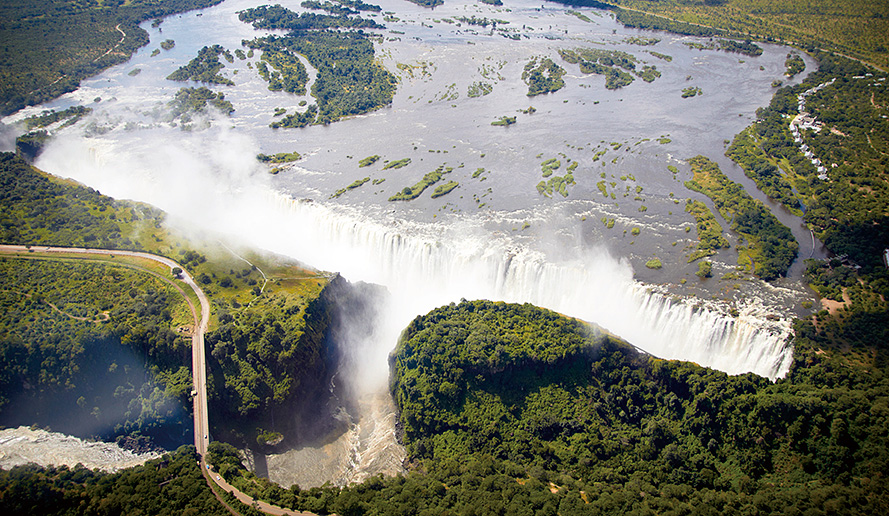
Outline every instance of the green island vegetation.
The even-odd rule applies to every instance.
[[[683,88],[681,96],[683,98],[688,98],[703,94],[701,87],[691,86],[689,87]]]
[[[729,52],[738,53],[749,56],[754,57],[761,55],[763,51],[762,48],[748,40],[743,42],[735,40],[720,39],[712,40],[707,43],[689,42],[684,43],[687,47],[702,50],[719,50]]]
[[[449,193],[459,186],[459,183],[455,181],[448,181],[450,182],[437,186],[431,195],[433,199],[441,197]]]
[[[541,58],[533,57],[524,67],[522,75],[522,79],[528,86],[528,91],[527,96],[535,96],[541,94],[556,92],[564,86],[564,80],[561,78],[566,74],[565,70],[549,58]]]
[[[399,192],[388,199],[388,201],[410,201],[420,196],[425,189],[441,180],[443,175],[451,172],[454,168],[441,165],[435,170],[424,175],[423,179],[411,187],[405,187]]]
[[[509,21],[498,19],[491,19],[484,17],[479,18],[474,15],[470,17],[455,17],[455,20],[463,24],[475,26],[480,26],[486,29],[490,24],[495,30],[498,24],[503,25],[509,24]]]
[[[542,174],[544,178],[549,177],[553,174],[553,172],[561,167],[561,162],[556,158],[551,158],[541,163],[541,168]]]
[[[81,465],[71,468],[66,466],[41,468],[32,464],[0,471],[0,491],[3,495],[4,510],[10,514],[39,514],[49,516],[76,514],[196,514],[211,516],[230,516],[230,512],[216,497],[203,476],[194,446],[188,445],[138,466],[115,473],[104,473],[86,468]],[[239,502],[232,496],[226,496],[226,503],[244,515],[256,516],[261,513]]]
[[[479,179],[479,181],[483,181],[487,179],[487,175],[486,175],[488,171],[484,168],[483,167],[479,167],[472,173],[471,178],[474,179]]]
[[[411,158],[403,158],[401,159],[392,161],[388,161],[384,162],[383,170],[395,169],[399,169],[405,167],[411,163]]]
[[[174,40],[170,39],[166,39],[160,43],[160,47],[164,50],[170,50],[175,47],[175,43]]]
[[[499,119],[492,122],[491,123],[492,126],[507,126],[515,124],[517,120],[517,117],[513,116],[512,117],[508,116],[501,116]]]
[[[796,52],[790,52],[787,56],[785,63],[785,76],[791,78],[805,70],[806,66],[804,61],[800,55]]]
[[[445,0],[407,0],[413,3],[423,7],[433,8],[439,5],[443,5]]]
[[[804,3],[787,0],[724,0],[701,2],[689,2],[685,0],[613,0],[602,8],[613,10],[618,21],[629,27],[661,30],[704,37],[729,36],[743,40],[753,38],[765,41],[789,42],[808,51],[818,48],[843,53],[884,68],[889,65],[889,5],[878,0],[850,0],[841,4],[825,0],[814,0]],[[562,3],[570,4],[577,0],[568,0]]]
[[[24,0],[4,3],[0,9],[0,83],[0,116],[6,116],[26,106],[38,104],[72,91],[78,87],[81,80],[99,73],[112,66],[126,62],[135,51],[149,42],[149,34],[138,26],[143,21],[218,4],[222,0],[130,0],[126,2],[81,2],[73,0],[46,2],[39,0]]]
[[[339,197],[348,191],[355,189],[362,186],[366,183],[370,181],[370,177],[367,177],[360,179],[353,182],[344,188],[338,190],[330,196],[331,199]]]
[[[695,218],[698,241],[694,250],[688,258],[689,263],[693,262],[701,258],[715,254],[718,249],[731,247],[723,235],[723,228],[707,205],[700,201],[688,199],[684,210]]]
[[[287,153],[288,152],[277,153],[273,155],[266,155],[261,153],[256,156],[257,160],[263,163],[270,163],[274,164],[289,163],[297,161],[302,158],[298,152],[294,151]]]
[[[286,127],[304,127],[311,124],[328,124],[349,116],[362,114],[378,109],[391,103],[398,80],[374,59],[373,43],[365,33],[338,29],[385,28],[372,20],[345,15],[333,16],[305,12],[298,14],[278,5],[246,9],[239,13],[239,19],[259,29],[290,30],[286,36],[269,36],[244,42],[249,48],[296,58],[295,54],[303,55],[318,72],[311,91],[317,102],[304,112],[290,115],[283,120],[270,124],[273,128]],[[305,69],[290,65],[279,70],[282,82],[295,81],[288,76]]]
[[[316,120],[318,109],[317,104],[311,104],[302,112],[297,111],[292,114],[284,116],[281,120],[270,123],[269,126],[274,129],[283,128],[302,128],[314,123]]]
[[[724,219],[731,222],[730,228],[745,238],[747,242],[747,247],[739,246],[739,263],[755,275],[765,280],[771,280],[784,275],[796,257],[799,245],[788,228],[779,222],[763,203],[750,197],[740,184],[732,182],[722,173],[717,164],[702,156],[697,156],[689,160],[694,178],[684,184],[687,188],[702,193],[711,199]]]
[[[574,16],[583,21],[588,23],[592,23],[592,21],[589,17],[582,13],[577,11],[571,10],[567,10],[567,14]]]
[[[662,263],[660,259],[656,257],[651,259],[650,259],[645,262],[645,266],[650,269],[658,269],[662,268]]]
[[[219,60],[219,55],[231,56],[230,52],[219,45],[214,45],[211,47],[205,46],[198,52],[198,56],[166,77],[168,80],[179,81],[196,81],[210,84],[235,85],[232,80],[220,75],[220,71],[224,66]]]
[[[268,90],[273,91],[283,91],[298,95],[305,95],[308,78],[308,74],[303,64],[296,55],[275,50],[262,51],[261,61],[256,64],[256,68],[261,77],[269,83]],[[272,67],[274,71],[270,72],[266,62]]]
[[[54,124],[64,120],[64,122],[58,127],[61,129],[73,125],[92,112],[92,108],[81,106],[74,106],[72,107],[58,111],[52,110],[46,111],[38,115],[33,115],[26,118],[22,121],[23,127],[29,131],[36,129],[46,128]]]
[[[543,177],[548,179],[540,181],[536,186],[538,193],[547,197],[551,197],[554,192],[558,192],[564,197],[568,197],[568,186],[576,184],[573,174],[579,164],[574,160],[566,169],[566,174],[563,176],[555,176],[553,172],[561,167],[561,162],[555,158],[550,158],[541,163],[541,173]]]
[[[373,155],[364,158],[359,161],[359,168],[367,167],[372,165],[380,159],[380,155]]]
[[[659,38],[652,38],[637,36],[632,36],[624,39],[624,42],[630,44],[642,46],[650,46],[655,45],[662,40]]]
[[[187,124],[191,121],[194,114],[203,114],[207,112],[207,105],[211,106],[224,114],[229,115],[235,111],[232,103],[226,100],[222,92],[215,92],[205,87],[197,88],[181,88],[176,94],[173,100],[168,103],[170,110],[170,116],[171,120],[179,120],[183,125]]]
[[[467,97],[472,98],[476,98],[488,95],[493,91],[493,87],[491,84],[484,82],[477,81],[473,83],[468,87]]]
[[[635,64],[636,60],[633,55],[624,52],[585,48],[580,48],[573,50],[560,49],[559,53],[563,60],[572,64],[579,64],[581,73],[590,74],[605,75],[606,79],[605,88],[615,90],[633,83],[633,75],[627,72],[636,72]]]
[[[648,51],[649,54],[659,59],[663,60],[667,62],[671,62],[672,60],[672,56],[665,54],[660,53],[653,51]]]
[[[695,274],[701,278],[708,278],[712,276],[712,262],[706,260],[699,262],[699,267]]]

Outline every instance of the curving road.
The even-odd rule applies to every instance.
[[[75,254],[103,256],[126,256],[147,259],[167,266],[171,269],[178,268],[183,271],[179,279],[191,288],[197,296],[201,306],[200,317],[192,302],[181,288],[169,278],[161,278],[178,289],[188,303],[194,317],[195,327],[192,338],[192,356],[195,448],[200,456],[200,469],[209,483],[214,482],[227,491],[231,492],[242,502],[264,512],[278,516],[288,515],[295,516],[314,516],[309,513],[296,512],[253,499],[230,485],[220,476],[209,470],[209,466],[206,462],[206,453],[209,443],[209,433],[204,335],[208,328],[210,315],[210,305],[209,300],[190,274],[179,264],[173,260],[162,256],[142,252],[119,250],[34,246],[5,245],[0,244],[0,254],[29,255],[33,253],[52,254]]]

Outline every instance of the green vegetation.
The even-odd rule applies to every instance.
[[[192,423],[188,417],[191,387],[190,342],[172,330],[177,327],[172,314],[178,313],[178,326],[191,322],[190,313],[182,297],[170,286],[148,273],[109,264],[48,261],[23,258],[0,258],[0,353],[4,359],[0,379],[0,425],[13,426],[37,424],[77,436],[129,442],[128,436],[143,436],[132,443],[140,445],[178,446],[191,440]]]
[[[143,246],[133,237],[140,233],[142,227],[153,228],[158,227],[163,219],[161,212],[146,206],[134,205],[115,201],[92,190],[41,173],[16,156],[10,153],[1,153],[0,158],[0,237],[0,242],[6,243],[84,247],[100,247],[141,250]]]
[[[662,262],[656,257],[647,261],[646,260],[645,266],[650,269],[658,269],[662,268]]]
[[[45,128],[60,121],[66,120],[59,128],[67,127],[76,123],[84,117],[92,112],[91,108],[80,106],[74,106],[64,110],[58,111],[52,110],[44,112],[39,115],[33,115],[26,118],[22,121],[24,128],[29,131],[34,129]]]
[[[507,116],[501,116],[498,120],[491,122],[491,126],[508,126],[516,123],[516,116],[511,117]]]
[[[625,43],[643,46],[648,46],[655,45],[662,40],[658,38],[650,38],[638,36],[632,36],[624,39]]]
[[[174,40],[168,39],[167,39],[160,43],[160,47],[164,50],[170,50],[175,47],[175,44]]]
[[[748,242],[747,248],[739,249],[739,261],[759,277],[766,280],[771,280],[784,275],[797,255],[798,245],[788,228],[782,225],[761,202],[752,198],[744,191],[742,186],[729,180],[719,169],[717,165],[702,155],[689,160],[693,174],[693,179],[685,183],[686,187],[710,197],[725,220],[731,221],[731,229],[742,235]]]
[[[469,86],[467,96],[470,98],[476,98],[488,95],[492,92],[493,88],[491,84],[484,82],[480,82],[478,81],[473,83]]]
[[[220,92],[216,93],[205,87],[198,88],[181,88],[172,101],[169,102],[171,120],[179,120],[184,126],[192,121],[193,114],[206,114],[208,104],[224,114],[229,115],[235,110],[231,102],[225,100],[224,94]]]
[[[593,73],[606,76],[606,88],[613,90],[632,84],[634,78],[629,72],[636,72],[635,64],[636,58],[630,54],[619,51],[610,51],[586,48],[572,50],[560,50],[559,53],[564,61],[574,64],[579,64],[581,72],[587,74]],[[652,77],[652,72],[648,71],[648,76]]]
[[[441,165],[435,170],[425,175],[422,180],[411,187],[406,187],[400,192],[390,197],[388,201],[409,201],[419,197],[425,189],[439,181],[443,175],[451,172],[452,168]]]
[[[301,155],[295,151],[289,153],[285,152],[272,155],[258,154],[257,156],[257,160],[264,163],[270,163],[277,164],[294,162],[300,159]]]
[[[431,195],[433,199],[446,195],[459,186],[459,183],[455,181],[450,181],[442,185],[437,186]]]
[[[577,11],[571,10],[567,10],[567,14],[574,16],[583,21],[588,23],[592,23],[592,20],[584,14]]]
[[[648,53],[657,58],[663,60],[667,62],[671,62],[672,60],[672,56],[665,54],[660,53],[653,51],[648,51]]]
[[[444,3],[444,0],[408,0],[412,3],[425,7],[433,8]]]
[[[699,269],[695,274],[702,278],[708,278],[712,276],[712,262],[708,261],[700,261],[699,264]]]
[[[262,53],[261,60],[257,65],[257,71],[263,79],[269,82],[268,90],[273,91],[283,91],[298,95],[305,95],[308,78],[308,74],[302,62],[295,55],[275,50],[269,50]],[[276,71],[270,72],[267,66],[266,62]]]
[[[701,87],[687,87],[682,89],[682,98],[688,98],[703,94]]]
[[[270,123],[269,126],[274,129],[283,128],[300,128],[305,127],[315,122],[317,117],[318,109],[316,104],[311,104],[303,111],[284,116],[281,120]]]
[[[805,70],[806,66],[804,61],[798,53],[792,52],[787,55],[785,63],[786,70],[785,75],[790,78],[791,78]]]
[[[230,57],[230,53],[218,44],[211,47],[204,46],[198,53],[198,56],[190,61],[187,65],[181,67],[169,75],[166,79],[176,81],[197,81],[211,84],[234,85],[233,81],[219,74],[220,70],[225,66],[219,61],[219,55],[223,54]]]
[[[326,389],[327,364],[319,358],[332,316],[333,300],[351,295],[342,280],[329,282],[327,277],[284,261],[246,253],[251,263],[216,245],[197,251],[170,237],[162,226],[163,213],[146,206],[114,201],[86,188],[46,176],[10,153],[0,159],[0,241],[7,243],[145,250],[174,257],[198,282],[210,298],[214,310],[213,330],[207,334],[211,424],[218,436],[241,442],[256,442],[257,424],[268,431],[286,433],[293,421],[266,421],[274,409],[295,410],[292,404],[319,389]],[[38,419],[47,413],[43,396],[66,403],[69,411],[86,410],[84,417],[64,418],[83,425],[98,421],[89,435],[163,435],[166,445],[188,442],[191,423],[171,432],[186,414],[191,381],[189,344],[170,328],[191,325],[191,314],[184,309],[178,294],[171,295],[155,277],[171,278],[169,270],[153,265],[136,265],[158,274],[138,276],[120,267],[94,266],[73,274],[70,265],[52,268],[55,262],[35,262],[31,267],[5,270],[2,278],[13,283],[1,289],[8,323],[18,327],[0,332],[0,348],[9,367],[0,368],[4,392],[17,393],[25,382],[46,387],[28,392]],[[30,346],[40,334],[49,339],[47,345]],[[0,262],[4,268],[13,266],[11,260]],[[29,281],[37,282],[28,297]],[[246,428],[232,423],[247,420]]]
[[[719,248],[728,248],[730,245],[723,235],[723,229],[707,205],[700,201],[692,200],[688,200],[685,207],[685,211],[691,214],[695,218],[698,241],[696,245],[696,249],[688,258],[689,263],[704,257],[713,255]]]
[[[370,181],[370,177],[365,177],[365,178],[354,181],[345,188],[337,190],[330,198],[337,198],[339,197],[348,191],[362,186],[366,183]]]
[[[14,2],[5,2],[0,9],[0,89],[0,116],[8,115],[26,106],[41,103],[76,89],[82,80],[115,65],[123,63],[140,47],[148,43],[148,34],[138,26],[141,21],[217,4],[221,0],[130,0],[126,2],[81,2],[70,0],[47,2],[36,0],[23,0]]]
[[[551,158],[541,163],[541,168],[542,176],[549,179],[545,181],[540,181],[536,187],[539,194],[549,197],[555,192],[559,193],[564,197],[568,197],[568,186],[576,184],[574,180],[573,173],[577,166],[577,162],[573,162],[567,167],[565,176],[553,176],[554,171],[561,167],[561,162],[555,158]]]
[[[760,137],[758,124],[747,128],[735,137],[725,154],[740,165],[747,176],[754,180],[758,188],[771,198],[780,202],[797,215],[804,215],[800,209],[802,202],[801,196],[796,193],[787,176],[792,177],[794,181],[801,185],[800,178],[784,174],[780,167],[802,171],[812,168],[810,164],[798,150],[792,147],[792,137],[783,130],[779,131],[777,137]],[[770,158],[763,148],[773,148],[777,145],[791,146],[775,158]],[[795,158],[792,162],[784,156],[789,154]],[[802,189],[808,191],[808,185]]]
[[[532,96],[558,91],[564,86],[564,82],[562,78],[565,74],[565,70],[554,62],[549,58],[541,58],[533,57],[525,66],[522,75],[522,80],[528,85],[529,89],[527,95]]]
[[[8,470],[0,470],[0,495],[3,499],[4,510],[10,514],[39,514],[49,516],[76,514],[198,514],[210,516],[229,516],[229,512],[216,498],[201,473],[197,455],[193,446],[183,446],[177,450],[139,466],[110,474],[87,469],[82,466],[41,468],[34,465],[18,466]],[[227,500],[228,505],[236,507],[243,514],[253,516],[248,507]]]
[[[734,40],[716,39],[707,43],[689,42],[684,43],[686,46],[700,50],[720,50],[728,52],[740,53],[748,56],[755,57],[761,55],[763,51],[761,47],[748,41],[742,42]]]
[[[751,37],[767,41],[790,41],[809,51],[819,48],[848,54],[885,68],[889,65],[889,5],[878,0],[852,0],[839,4],[826,0],[815,0],[803,3],[786,0],[725,0],[701,2],[688,2],[684,0],[613,0],[615,5],[645,11],[652,14],[639,13],[618,8],[614,9],[617,20],[631,27],[667,30],[678,33],[710,37],[733,34],[741,40]]]
[[[411,160],[410,158],[403,158],[398,160],[385,162],[384,167],[383,165],[383,170],[393,169],[397,169],[402,168],[410,164]]]
[[[869,275],[884,268],[881,257],[889,237],[889,181],[886,177],[885,156],[889,151],[889,119],[883,118],[889,99],[889,93],[884,86],[887,74],[869,70],[860,64],[841,57],[819,54],[820,69],[810,74],[799,86],[780,88],[768,107],[757,112],[760,122],[740,135],[728,152],[767,194],[793,209],[805,208],[804,220],[831,251],[839,255],[847,255]],[[798,115],[797,95],[834,79],[833,83],[806,97],[806,110],[826,127],[818,132],[807,130],[801,132],[801,137],[825,168],[820,171],[804,156],[789,130],[787,117]]]
[[[311,91],[317,102],[317,107],[310,106],[306,112],[290,115],[287,119],[272,123],[271,127],[304,127],[310,124],[327,124],[345,117],[369,112],[389,104],[394,96],[397,78],[375,61],[373,43],[365,33],[332,30],[346,28],[384,28],[374,21],[357,17],[320,15],[312,13],[297,14],[279,5],[247,9],[239,13],[239,19],[259,29],[281,29],[291,31],[287,36],[270,36],[245,42],[248,47],[268,53],[286,65],[280,69],[282,84],[299,84],[305,68],[295,65],[298,61],[295,54],[302,54],[318,72]]]
[[[367,167],[374,164],[380,159],[380,155],[373,155],[364,158],[359,161],[359,168]]]

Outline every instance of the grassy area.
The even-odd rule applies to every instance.
[[[848,0],[840,3],[827,0],[812,0],[804,2],[789,0],[723,0],[708,2],[692,2],[684,0],[609,0],[611,4],[642,11],[695,25],[705,25],[743,36],[747,35],[759,39],[789,42],[805,48],[819,48],[843,53],[864,60],[884,69],[889,66],[889,3],[881,0]],[[657,21],[653,20],[647,23],[654,26]]]

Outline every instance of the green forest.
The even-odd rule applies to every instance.
[[[390,478],[378,477],[343,488],[286,489],[255,477],[241,466],[235,449],[220,444],[213,449],[212,461],[218,471],[247,492],[282,505],[323,514],[528,514],[551,515],[598,514],[881,514],[889,502],[885,473],[889,464],[887,349],[881,344],[846,350],[808,321],[798,321],[794,360],[787,377],[773,381],[751,374],[732,376],[686,362],[661,360],[644,354],[589,325],[534,306],[463,300],[416,318],[405,330],[392,357],[392,391],[400,411],[398,431],[409,452],[410,473]]]
[[[0,470],[0,505],[7,514],[69,515],[74,514],[127,514],[227,516],[231,514],[215,497],[201,473],[194,446],[183,446],[177,450],[139,466],[113,474],[106,474],[81,467],[58,467],[42,468],[32,465],[15,467],[10,470]],[[237,508],[241,514],[252,516],[257,512],[250,512],[250,508],[228,500],[228,504]]]
[[[218,4],[221,0],[141,0],[90,2],[71,0],[22,0],[0,4],[0,84],[0,116],[8,115],[26,106],[38,104],[76,89],[82,80],[115,65],[126,62],[137,49],[148,43],[148,34],[138,26],[140,22],[176,13]]]
[[[618,21],[630,27],[666,30],[671,32],[708,37],[730,35],[741,39],[752,38],[768,41],[788,42],[810,51],[818,48],[850,55],[884,68],[889,66],[889,4],[879,0],[851,0],[840,3],[823,0],[800,2],[789,0],[610,0],[606,7],[613,10]],[[599,4],[594,0],[563,0],[568,5]]]

